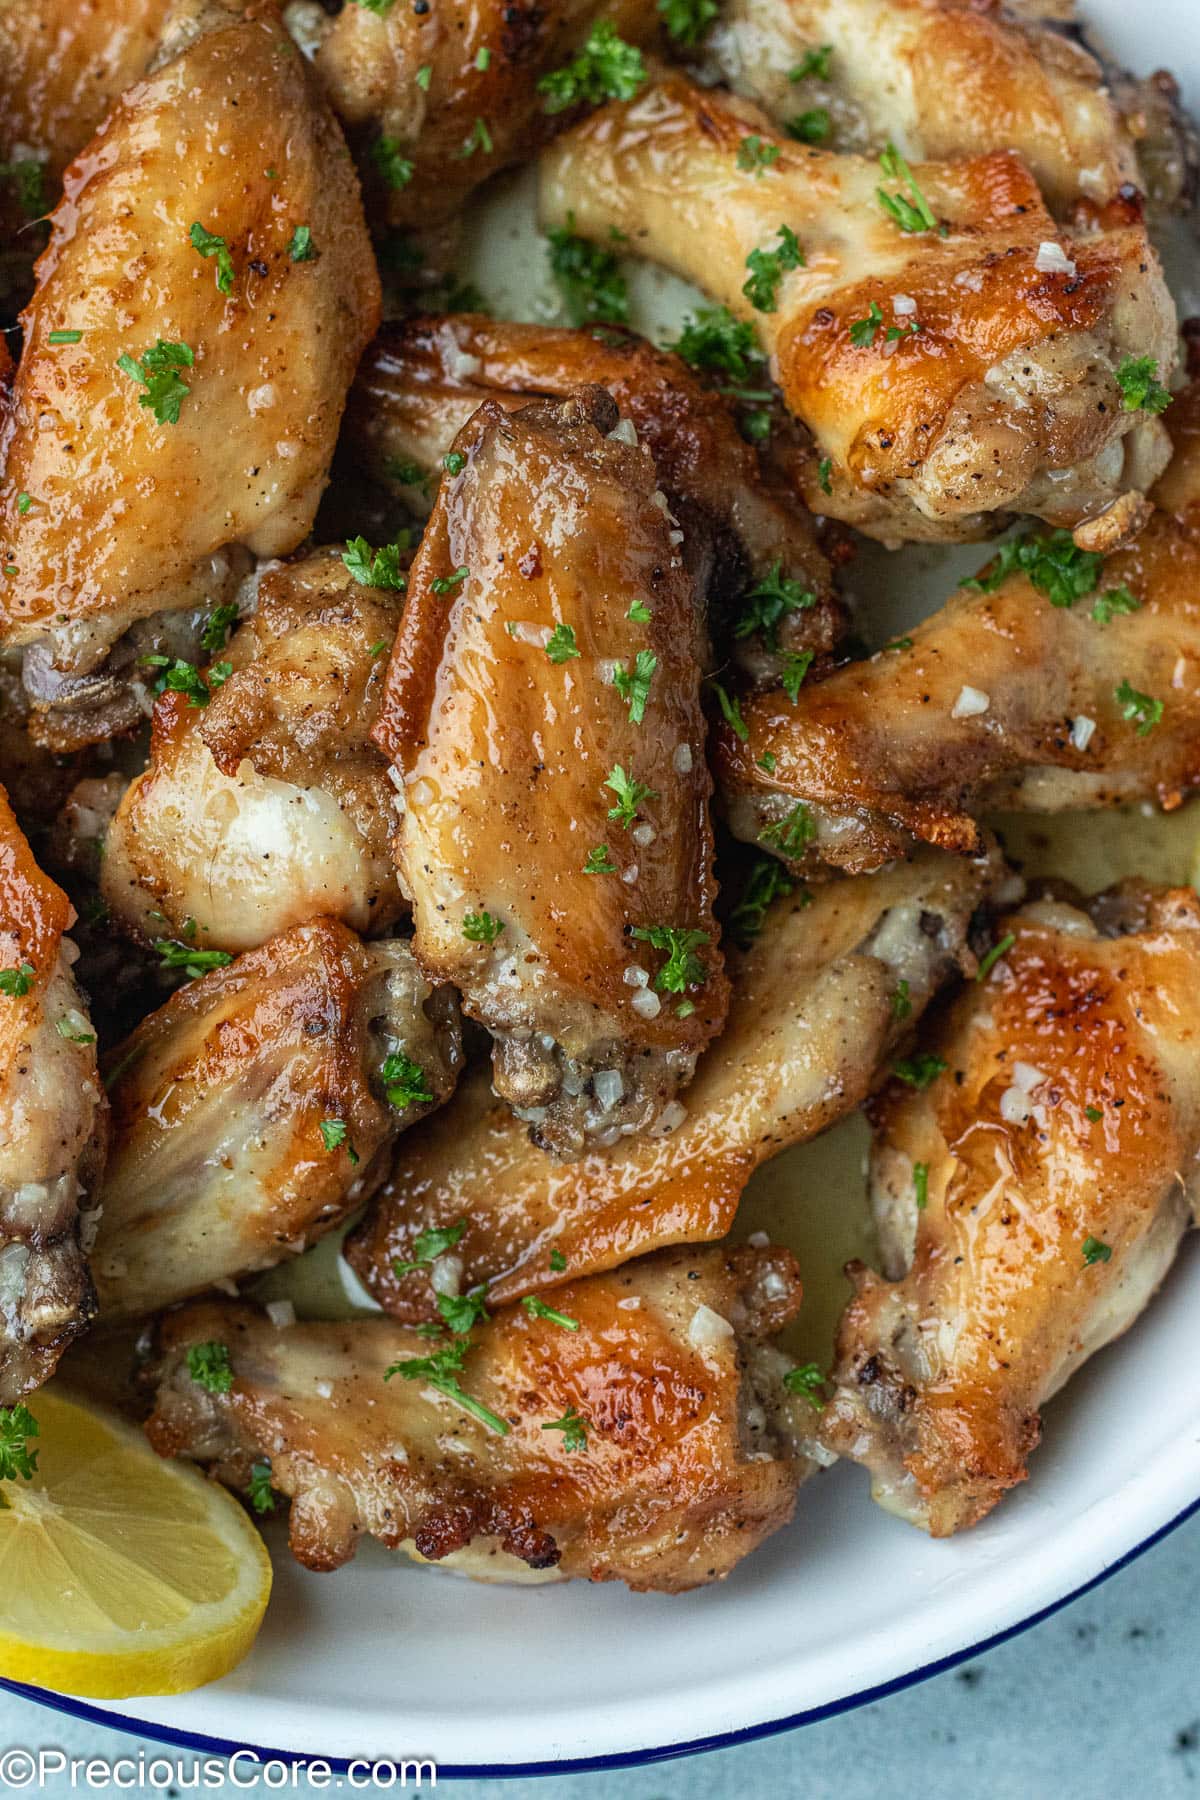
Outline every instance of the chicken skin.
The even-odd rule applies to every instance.
[[[95,1192],[104,1154],[106,1107],[97,1069],[95,1036],[71,970],[77,952],[65,934],[74,914],[66,895],[39,870],[0,787],[0,1406],[9,1406],[50,1377],[63,1351],[86,1327],[96,1308],[86,1256],[87,1240],[94,1229]]]
[[[959,0],[728,0],[707,47],[733,91],[760,103],[782,125],[794,124],[800,136],[846,151],[880,151],[891,141],[911,160],[929,161],[983,155],[1000,145],[1022,154],[1056,216],[1067,214],[1079,202],[1104,203],[1129,183],[1152,188],[1156,199],[1176,200],[1188,175],[1185,141],[1178,115],[1163,122],[1174,139],[1172,158],[1151,134],[1167,98],[1160,84],[1127,84],[1119,106],[1096,59],[1079,42],[1042,20]],[[1139,142],[1152,138],[1153,170],[1139,169]]]
[[[454,443],[453,461],[411,571],[410,589],[374,737],[391,760],[403,810],[395,842],[403,886],[413,903],[416,957],[431,978],[458,986],[467,1012],[494,1033],[494,1083],[547,1149],[568,1156],[647,1128],[691,1077],[697,1056],[723,1025],[728,994],[714,927],[710,790],[699,691],[705,649],[696,599],[651,456],[622,425],[611,396],[593,387],[564,402],[539,401],[513,414],[486,400]]]
[[[1004,950],[983,985],[967,990],[923,1044],[924,1068],[893,1084],[879,1107],[870,1181],[884,1249],[884,1277],[857,1268],[857,1292],[842,1319],[834,1377],[837,1395],[826,1410],[820,1435],[829,1449],[867,1465],[878,1502],[939,1537],[976,1523],[1021,1479],[1040,1435],[1039,1408],[1089,1356],[1133,1323],[1171,1264],[1197,1192],[1200,1115],[1195,1074],[1200,1035],[1200,902],[1191,890],[1158,890],[1133,882],[1082,907],[1047,899],[999,923]]]
[[[774,131],[755,108],[666,76],[632,103],[607,105],[542,154],[542,220],[601,242],[615,229],[629,237],[631,250],[696,281],[756,333],[789,408],[813,433],[814,451],[796,473],[810,506],[886,541],[971,539],[989,534],[1017,511],[1070,527],[1147,488],[1168,460],[1168,441],[1160,420],[1147,410],[1126,410],[1119,371],[1144,358],[1165,384],[1176,357],[1174,309],[1134,197],[1113,202],[1095,229],[1071,238],[1057,229],[1023,161],[1004,149],[965,161],[901,165],[805,147]],[[745,167],[747,140],[772,159],[766,169]]]
[[[791,1515],[811,1410],[782,1386],[789,1361],[766,1341],[794,1315],[800,1296],[794,1259],[784,1250],[669,1252],[560,1289],[554,1297],[569,1325],[513,1307],[494,1316],[473,1335],[434,1342],[385,1319],[277,1328],[245,1306],[197,1305],[163,1318],[158,1328],[157,1401],[146,1431],[161,1454],[190,1456],[241,1492],[256,1461],[269,1460],[271,1485],[289,1499],[292,1553],[310,1569],[333,1570],[353,1556],[363,1533],[436,1561],[474,1547],[467,1569],[493,1573],[496,1548],[530,1568],[598,1581],[620,1579],[636,1590],[680,1592],[721,1578]],[[189,1375],[188,1351],[203,1343],[225,1347],[234,1377],[228,1393],[209,1393]]]
[[[142,1313],[297,1254],[345,1218],[383,1176],[396,1134],[450,1095],[461,1059],[457,1009],[452,993],[429,988],[403,942],[365,946],[341,924],[324,920],[293,930],[234,960],[198,950],[190,967],[211,970],[178,991],[112,1053],[109,1078],[114,1130],[93,1267],[103,1312],[110,1316]]]
[[[721,730],[715,760],[735,832],[784,854],[799,869],[825,864],[862,872],[905,852],[913,838],[968,852],[981,841],[976,815],[988,807],[1053,811],[1152,801],[1173,809],[1200,779],[1200,440],[1188,428],[1199,412],[1194,388],[1179,400],[1178,454],[1157,495],[1163,505],[1130,547],[1108,558],[1078,551],[1064,534],[1027,536],[897,645],[802,688],[794,706],[781,692],[750,696],[743,707],[745,739]]]
[[[844,630],[844,610],[833,591],[829,562],[818,546],[811,518],[777,477],[765,474],[755,453],[741,436],[723,399],[702,385],[681,358],[658,350],[631,333],[508,323],[470,314],[421,317],[383,328],[364,357],[348,404],[345,434],[358,466],[412,503],[425,491],[413,481],[428,481],[475,410],[486,397],[513,411],[537,397],[567,398],[585,384],[604,386],[652,454],[671,509],[684,531],[683,555],[718,638],[733,633],[751,667],[769,664],[769,652],[827,654]],[[774,571],[798,583],[804,599],[784,615],[767,646],[742,628],[740,604],[748,586]]]
[[[419,1260],[418,1239],[431,1230],[461,1233],[435,1279],[454,1278],[467,1292],[483,1282],[496,1304],[622,1263],[666,1244],[711,1241],[727,1234],[745,1183],[759,1164],[822,1130],[864,1100],[881,1064],[955,967],[974,968],[966,936],[971,917],[997,876],[997,865],[925,853],[878,876],[831,884],[809,899],[765,859],[731,918],[731,932],[749,945],[730,956],[731,1006],[725,1030],[700,1061],[692,1086],[656,1135],[591,1153],[567,1167],[543,1156],[492,1092],[483,1070],[466,1079],[451,1106],[407,1137],[370,1211],[345,1242],[342,1254],[383,1309],[411,1323],[435,1315],[436,1286]]]
[[[156,703],[150,765],[129,787],[108,830],[100,872],[102,893],[113,917],[147,941],[192,930],[204,948],[241,952],[316,916],[338,918],[362,935],[386,931],[405,910],[390,852],[395,796],[383,757],[370,740],[402,603],[400,591],[366,585],[351,575],[341,554],[330,550],[267,571],[259,581],[256,611],[223,645],[212,642],[214,658],[228,673],[203,706],[181,691],[165,691]]]
[[[352,167],[312,75],[269,8],[211,2],[166,47],[152,74],[130,88],[68,171],[34,298],[24,314],[25,342],[3,435],[4,479],[0,489],[0,644],[26,646],[25,678],[50,747],[70,750],[139,724],[151,708],[143,656],[195,657],[197,629],[210,605],[227,603],[251,558],[284,555],[307,534],[322,490],[354,366],[379,317],[379,286]]]

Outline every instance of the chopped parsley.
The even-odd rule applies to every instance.
[[[329,1152],[333,1152],[345,1143],[347,1136],[347,1126],[345,1121],[340,1119],[325,1119],[320,1122],[320,1132],[325,1149]]]
[[[561,1431],[563,1448],[567,1453],[575,1453],[585,1451],[587,1447],[587,1422],[574,1406],[570,1405],[560,1420],[545,1423],[540,1427],[544,1431]]]
[[[749,729],[744,720],[738,699],[729,695],[723,684],[711,677],[708,682],[716,696],[723,718],[741,742],[749,740]]]
[[[1128,721],[1138,719],[1137,736],[1146,737],[1163,718],[1164,702],[1134,688],[1125,678],[1114,691],[1114,696],[1121,708],[1123,718]]]
[[[658,665],[658,658],[648,650],[637,651],[632,671],[626,669],[623,663],[618,663],[613,671],[612,684],[628,705],[628,715],[630,723],[640,725],[643,721],[652,681]]]
[[[890,1006],[892,1016],[894,1020],[901,1021],[910,1017],[913,1010],[910,994],[910,982],[906,979],[901,979],[891,997]]]
[[[567,65],[542,77],[537,84],[537,91],[543,95],[545,113],[555,115],[580,102],[596,106],[610,99],[631,100],[648,79],[641,51],[621,39],[611,20],[602,18],[593,25],[583,49]]]
[[[699,930],[658,925],[633,927],[632,932],[633,939],[646,942],[653,948],[668,953],[668,959],[655,976],[654,986],[657,991],[679,993],[692,986],[701,986],[707,981],[707,970],[702,960],[694,954],[696,947],[710,943],[708,934]]]
[[[775,773],[777,766],[777,755],[773,752],[768,751],[762,753],[756,760],[756,765],[770,775]]]
[[[476,116],[470,133],[458,150],[454,153],[457,159],[464,160],[474,155],[477,150],[489,155],[494,150],[494,143],[486,122],[482,117]]]
[[[477,1286],[464,1295],[436,1294],[436,1304],[440,1317],[454,1336],[467,1337],[478,1323],[487,1322],[491,1317],[485,1304],[486,1283]]]
[[[800,690],[814,658],[815,653],[811,649],[800,652],[787,653],[784,658],[780,676],[781,685],[793,706],[797,704]]]
[[[560,621],[555,627],[545,645],[545,652],[551,662],[557,664],[579,658],[581,654],[577,646],[574,628],[570,625]]]
[[[19,515],[23,516],[27,514],[31,508],[32,504],[31,498],[27,492],[21,492],[17,498],[17,510]]]
[[[38,1451],[29,1449],[30,1442],[40,1436],[39,1423],[26,1406],[19,1402],[10,1407],[0,1407],[0,1481],[20,1479],[31,1480],[37,1471]]]
[[[818,483],[821,489],[826,495],[830,495],[832,491],[832,458],[824,457],[819,460],[818,467]]]
[[[446,1227],[428,1227],[418,1235],[413,1244],[414,1259],[410,1261],[393,1261],[393,1269],[398,1278],[428,1267],[439,1257],[455,1247],[464,1235],[467,1223],[465,1217]]]
[[[778,303],[778,289],[785,273],[804,266],[805,259],[795,232],[784,223],[778,230],[778,243],[774,249],[754,249],[747,258],[746,265],[749,275],[741,291],[756,310],[769,313],[775,311]]]
[[[915,1193],[915,1204],[918,1212],[926,1209],[928,1204],[928,1183],[929,1171],[927,1163],[919,1162],[913,1164],[913,1182]]]
[[[116,366],[131,379],[144,387],[145,392],[139,395],[139,405],[151,409],[159,424],[178,423],[182,402],[192,392],[179,375],[179,369],[194,367],[195,358],[193,350],[185,343],[159,340],[138,359],[126,352],[117,359]]]
[[[220,1342],[211,1341],[189,1346],[185,1357],[189,1374],[194,1382],[211,1394],[224,1394],[231,1391],[234,1379],[228,1347]]]
[[[260,1515],[265,1515],[275,1511],[276,1501],[271,1482],[271,1464],[269,1460],[261,1460],[253,1463],[246,1492],[253,1510]]]
[[[831,135],[832,123],[829,111],[823,107],[815,107],[798,114],[786,123],[786,131],[795,140],[812,145],[824,142]]]
[[[817,826],[810,810],[804,803],[798,802],[785,818],[767,826],[758,834],[759,842],[778,848],[781,855],[790,860],[799,859],[807,845],[817,838]]]
[[[475,68],[481,72],[485,72],[490,68],[492,53],[489,47],[481,46],[477,52],[474,61]]]
[[[680,338],[668,346],[694,369],[722,373],[741,384],[752,378],[756,369],[765,359],[757,344],[753,326],[734,317],[725,306],[713,308],[703,308],[686,318]]]
[[[632,622],[643,623],[649,622],[652,617],[651,609],[640,599],[632,602],[626,613],[626,618]]]
[[[1140,602],[1123,584],[1102,593],[1095,601],[1092,608],[1092,617],[1102,625],[1109,623],[1113,617],[1120,615],[1128,615],[1140,610]]]
[[[962,588],[986,594],[993,592],[1014,572],[1024,573],[1036,590],[1049,599],[1054,606],[1066,608],[1096,589],[1104,562],[1102,553],[1080,550],[1067,529],[1057,529],[1041,536],[1028,535],[1009,540],[1001,545],[989,573],[961,583]]]
[[[825,1377],[815,1361],[791,1369],[783,1377],[783,1385],[789,1393],[803,1397],[817,1411],[823,1410],[825,1403],[823,1392]]]
[[[1158,363],[1151,357],[1138,358],[1126,357],[1116,370],[1116,379],[1122,394],[1122,411],[1144,410],[1152,414],[1161,414],[1172,402],[1172,394],[1158,379]]]
[[[440,596],[451,592],[469,577],[470,571],[467,566],[461,565],[449,577],[436,577],[430,582],[431,591]]]
[[[981,960],[975,976],[976,982],[983,982],[999,960],[1004,957],[1016,941],[1015,934],[1010,932],[992,946]]]
[[[922,1052],[893,1064],[892,1073],[896,1078],[918,1091],[924,1091],[948,1066],[944,1059],[932,1053]]]
[[[947,227],[939,223],[916,181],[906,161],[890,142],[880,156],[881,169],[886,179],[900,181],[907,187],[910,198],[902,194],[891,194],[881,187],[876,190],[879,203],[903,232],[912,233],[939,230],[943,236],[947,234]]]
[[[748,135],[742,139],[737,152],[737,166],[739,170],[761,177],[778,159],[780,154],[779,146],[767,143],[759,135]]]
[[[465,1342],[457,1342],[440,1349],[428,1357],[404,1359],[391,1365],[385,1372],[385,1381],[397,1375],[406,1380],[420,1380],[451,1398],[467,1412],[500,1436],[508,1435],[510,1428],[508,1423],[478,1401],[467,1395],[458,1378],[469,1347]]]
[[[1112,1258],[1112,1249],[1108,1244],[1089,1234],[1084,1240],[1082,1246],[1083,1261],[1086,1266],[1091,1266],[1097,1263],[1106,1263]]]
[[[469,911],[463,916],[462,935],[467,941],[489,945],[494,944],[505,928],[504,922],[485,910],[477,913]]]
[[[550,1269],[554,1272],[564,1272],[567,1268],[567,1260],[564,1254],[558,1249],[553,1249],[550,1254],[549,1261]]]
[[[393,1052],[383,1062],[380,1073],[386,1101],[399,1111],[415,1105],[432,1104],[435,1097],[429,1086],[425,1070],[403,1052]]]
[[[530,1317],[547,1321],[570,1331],[576,1331],[580,1329],[579,1321],[552,1308],[534,1294],[523,1297],[521,1304]]]
[[[695,47],[708,27],[720,14],[719,0],[657,0],[657,8],[668,34],[675,43],[685,48]]]
[[[204,649],[214,653],[224,648],[230,633],[239,621],[239,610],[236,603],[230,602],[218,605],[208,615],[201,633],[201,644]]]
[[[233,673],[232,665],[226,661],[212,664],[203,676],[195,665],[183,659],[175,658],[157,652],[140,658],[142,665],[154,667],[160,671],[153,684],[153,691],[158,694],[168,691],[179,692],[187,696],[190,706],[199,708],[207,705],[214,691],[223,685]]]
[[[82,1045],[88,1045],[96,1042],[95,1034],[79,1029],[86,1021],[80,1013],[72,1011],[56,1020],[56,1030],[59,1036],[70,1042]]]
[[[1085,1108],[1085,1115],[1091,1123],[1099,1123],[1103,1116],[1102,1109],[1090,1105]]]
[[[398,542],[382,546],[374,551],[364,537],[358,536],[348,542],[342,557],[343,563],[356,582],[367,586],[404,592],[407,586],[407,580],[400,567],[400,555],[408,545]]]
[[[19,966],[10,968],[0,969],[0,993],[10,998],[22,998],[30,991],[35,973],[34,964],[23,960]]]
[[[785,897],[793,892],[794,884],[782,863],[770,856],[759,856],[752,867],[740,899],[729,915],[729,927],[737,946],[745,951],[759,937],[768,909],[777,898]]]
[[[573,233],[573,215],[568,215],[568,227],[553,229],[548,235],[550,269],[572,324],[579,326],[589,323],[621,324],[627,322],[629,313],[627,285],[614,252]]]
[[[616,804],[608,810],[608,818],[626,829],[631,827],[644,800],[659,798],[657,791],[631,778],[620,765],[615,765],[603,784],[616,795]]]
[[[288,252],[290,260],[295,263],[302,263],[316,260],[318,253],[312,239],[311,227],[299,224],[295,229],[289,244]]]
[[[374,143],[370,151],[371,160],[385,184],[392,191],[403,189],[412,179],[415,172],[415,164],[403,155],[403,147],[398,140],[382,134]]]
[[[612,857],[607,843],[590,849],[583,865],[583,872],[587,874],[606,874],[616,872],[617,866]]]
[[[195,221],[190,228],[189,239],[192,246],[204,258],[216,258],[216,284],[221,294],[229,294],[232,290],[235,278],[234,262],[227,241],[223,236],[209,232],[201,223]]]
[[[815,593],[805,588],[798,580],[782,577],[782,563],[779,559],[771,569],[748,589],[743,597],[742,608],[733,626],[734,637],[742,639],[757,633],[761,635],[765,647],[773,651],[778,648],[780,623],[787,614],[812,607],[816,601]]]
[[[849,333],[851,344],[859,348],[868,348],[872,345],[878,329],[883,324],[883,314],[877,302],[873,300],[869,306],[867,315],[850,324]]]
[[[419,67],[415,76],[416,83],[421,90],[425,92],[429,91],[433,72],[432,65],[426,64]]]
[[[387,16],[396,0],[355,0],[355,3],[364,9],[380,17]]]
[[[810,78],[828,81],[830,77],[830,62],[834,48],[831,44],[806,50],[800,62],[788,72],[788,81],[794,84]]]
[[[443,456],[442,463],[444,471],[453,477],[457,477],[467,465],[467,458],[462,452],[452,451]],[[416,479],[420,480],[420,470],[416,469]]]
[[[160,938],[154,940],[153,947],[160,958],[161,966],[165,969],[183,969],[189,980],[195,980],[212,971],[229,965],[233,960],[231,953],[219,950],[200,950],[181,942]]]
[[[60,329],[51,331],[48,335],[47,341],[50,346],[56,346],[76,344],[81,341],[83,334],[82,330],[74,329]]]

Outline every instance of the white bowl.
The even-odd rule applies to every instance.
[[[842,1465],[811,1481],[801,1492],[796,1519],[720,1587],[677,1598],[632,1595],[618,1587],[487,1588],[398,1562],[372,1544],[335,1577],[306,1574],[290,1561],[279,1527],[271,1528],[278,1580],[265,1628],[251,1658],[224,1682],[187,1696],[91,1705],[25,1688],[15,1690],[47,1704],[163,1739],[227,1751],[237,1746],[335,1759],[433,1757],[444,1774],[528,1773],[638,1761],[736,1741],[853,1706],[936,1671],[1035,1621],[1114,1570],[1200,1506],[1200,1404],[1195,1375],[1200,1259],[1190,1244],[1149,1312],[1120,1343],[1095,1359],[1050,1410],[1030,1481],[978,1529],[937,1544],[872,1506],[862,1470]],[[1159,0],[1135,9],[1122,0],[1083,0],[1092,35],[1139,73],[1168,65],[1200,108],[1200,27],[1194,0]]]

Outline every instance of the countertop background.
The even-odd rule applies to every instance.
[[[1167,1800],[1200,1793],[1200,1520],[1198,1515],[1113,1578],[1042,1624],[974,1661],[866,1708],[781,1736],[701,1757],[615,1773],[497,1782],[443,1783],[459,1800],[502,1794],[506,1800],[674,1800],[720,1795],[721,1800],[880,1800],[1082,1800]],[[53,1746],[75,1756],[116,1757],[148,1744],[0,1693],[0,1748]],[[65,1775],[41,1790],[57,1800],[74,1791]],[[143,1790],[173,1799],[193,1790],[165,1786]],[[200,1790],[212,1794],[268,1791],[228,1785]],[[300,1776],[296,1787],[273,1790],[307,1795],[311,1786]]]

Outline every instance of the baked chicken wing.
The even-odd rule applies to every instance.
[[[151,710],[144,655],[195,656],[195,632],[211,604],[226,604],[251,557],[283,555],[306,535],[322,492],[353,367],[379,318],[379,287],[352,166],[312,75],[269,7],[211,3],[183,23],[151,74],[128,90],[69,171],[33,299],[24,316],[25,342],[3,435],[4,477],[0,490],[0,644],[27,646],[24,675],[48,743],[64,750],[129,728]]]
[[[386,763],[370,739],[402,603],[399,591],[366,585],[350,573],[341,554],[327,550],[262,575],[255,612],[223,645],[210,637],[210,652],[226,677],[218,687],[210,669],[201,680],[212,697],[198,706],[196,692],[165,691],[156,703],[150,765],[128,788],[108,831],[100,870],[102,894],[113,916],[146,940],[192,932],[205,948],[239,952],[317,916],[339,918],[357,932],[373,935],[387,930],[404,910],[388,843],[397,818]]]
[[[1200,905],[1194,892],[1128,885],[1081,907],[1042,900],[999,924],[1004,951],[983,984],[965,992],[906,1069],[909,1086],[895,1081],[879,1109],[870,1181],[884,1249],[884,1276],[856,1270],[857,1291],[840,1326],[833,1398],[820,1433],[829,1449],[867,1465],[877,1501],[939,1537],[973,1524],[1021,1479],[1040,1434],[1039,1408],[1088,1357],[1127,1327],[1144,1307],[1173,1259],[1196,1193],[1200,1122],[1195,1075],[1200,1044]]]
[[[488,399],[455,441],[454,459],[415,561],[375,739],[391,759],[403,809],[396,844],[402,882],[413,903],[416,957],[432,978],[459,986],[465,1010],[494,1033],[494,1083],[547,1148],[565,1156],[646,1128],[692,1075],[697,1055],[723,1025],[728,992],[715,935],[708,770],[699,700],[704,628],[652,458],[619,425],[616,403],[594,387],[565,402],[538,401],[513,414]]]
[[[382,329],[363,360],[347,407],[346,436],[359,466],[409,500],[420,500],[419,480],[429,481],[476,408],[487,397],[512,410],[538,397],[566,399],[585,384],[604,386],[650,451],[672,511],[685,533],[681,551],[718,637],[751,638],[742,597],[758,580],[782,573],[802,594],[771,631],[771,644],[786,652],[829,652],[843,632],[845,615],[833,592],[829,563],[817,543],[811,518],[779,480],[767,477],[720,396],[703,387],[684,362],[631,334],[508,323],[470,314],[420,317]],[[764,646],[758,638],[753,651],[760,660]]]
[[[734,829],[804,869],[825,863],[856,871],[877,867],[918,839],[959,850],[974,850],[981,838],[975,816],[987,807],[1052,811],[1151,801],[1172,809],[1200,779],[1200,505],[1200,448],[1181,428],[1197,406],[1190,390],[1181,403],[1180,453],[1160,493],[1164,504],[1129,548],[1109,557],[1077,550],[1065,533],[1034,535],[1005,546],[998,560],[900,643],[802,688],[794,705],[780,692],[749,696],[743,708],[745,739],[721,729],[715,759]]]
[[[290,1500],[290,1547],[302,1564],[327,1571],[350,1559],[363,1533],[436,1561],[471,1548],[468,1570],[494,1574],[497,1550],[531,1569],[667,1592],[683,1591],[721,1578],[791,1514],[796,1485],[808,1466],[799,1451],[812,1412],[782,1386],[789,1361],[765,1341],[793,1316],[800,1296],[794,1260],[783,1250],[671,1252],[562,1289],[554,1297],[569,1325],[514,1307],[496,1315],[472,1337],[433,1342],[386,1319],[277,1328],[243,1306],[199,1305],[166,1317],[158,1327],[157,1404],[146,1428],[157,1450],[203,1462],[235,1490],[245,1490],[254,1463],[269,1460],[271,1485]],[[202,1344],[224,1346],[234,1376],[228,1393],[210,1393],[189,1374],[188,1351]]]
[[[1135,198],[1113,202],[1097,228],[1069,237],[1056,227],[1023,161],[1004,149],[965,161],[907,164],[809,149],[776,132],[755,108],[665,77],[633,101],[604,107],[542,154],[541,203],[544,221],[604,241],[614,228],[629,238],[629,248],[697,282],[755,331],[790,410],[811,430],[815,451],[797,473],[810,505],[886,541],[967,539],[987,534],[1017,511],[1069,527],[1148,487],[1168,459],[1168,439],[1154,412],[1128,407],[1130,364],[1149,361],[1161,386],[1176,360],[1174,310]]]
[[[694,1082],[657,1134],[561,1165],[542,1155],[494,1095],[482,1070],[464,1082],[450,1107],[407,1136],[367,1216],[345,1241],[343,1255],[384,1310],[412,1322],[435,1315],[436,1289],[450,1279],[467,1292],[483,1283],[497,1304],[625,1261],[667,1244],[713,1240],[729,1231],[742,1190],[757,1165],[824,1129],[864,1099],[883,1060],[956,966],[974,967],[966,939],[968,923],[996,874],[994,865],[926,853],[875,877],[831,884],[809,898],[763,858],[730,922],[748,947],[730,957],[731,1003],[726,1028],[700,1061]],[[460,1233],[431,1285],[431,1265],[421,1266],[418,1239],[430,1231]]]
[[[96,1308],[86,1256],[87,1242],[95,1227],[95,1192],[103,1159],[106,1109],[98,1074],[94,1033],[71,972],[76,950],[65,934],[73,915],[67,896],[39,870],[0,787],[0,1406],[8,1406],[50,1377],[63,1351],[86,1327]]]
[[[192,969],[209,971],[179,990],[112,1053],[109,1079],[114,1131],[93,1268],[105,1315],[140,1314],[296,1254],[341,1221],[382,1177],[395,1136],[452,1092],[461,1056],[456,1003],[448,990],[431,990],[402,942],[364,945],[341,924],[324,919],[293,930],[232,961],[196,951]]]

